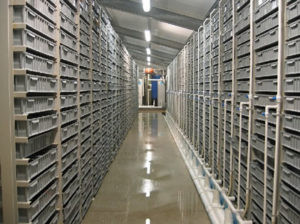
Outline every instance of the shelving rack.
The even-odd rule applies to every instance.
[[[98,191],[110,165],[137,115],[137,82],[138,68],[111,25],[106,12],[101,6],[99,1],[55,0],[12,0],[1,2],[1,17],[6,27],[8,36],[1,35],[1,48],[6,56],[1,62],[1,67],[7,74],[1,76],[1,101],[6,103],[2,116],[7,115],[1,124],[1,141],[5,144],[1,154],[1,189],[3,196],[0,201],[1,208],[0,223],[81,223],[95,195]]]
[[[300,0],[221,0],[218,7],[211,12],[183,50],[168,67],[168,103],[167,121],[184,158],[213,223],[297,223],[299,219],[299,198],[300,174],[299,160],[300,156],[299,125],[299,69],[300,41],[299,17]],[[195,80],[188,85],[198,86],[192,93],[198,110],[185,115],[181,105],[185,105],[187,84],[180,79],[182,74],[186,80]],[[181,54],[186,54],[187,50],[198,51],[198,76],[189,71],[182,72],[180,68],[188,66],[189,61],[183,59]],[[186,117],[193,117],[194,134],[192,139],[185,130]],[[192,50],[189,46],[198,34],[198,41]]]

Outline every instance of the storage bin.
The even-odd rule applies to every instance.
[[[52,75],[54,75],[54,62],[52,59],[48,59],[38,56],[32,54],[27,52],[14,52],[13,57],[14,69],[18,69],[27,70],[34,72]]]
[[[250,30],[246,30],[240,34],[239,33],[236,37],[236,41],[238,46],[246,42],[249,42],[250,40]],[[224,45],[224,49],[225,51],[225,47]]]
[[[85,56],[88,57],[90,56],[89,49],[90,48],[86,46],[81,43],[80,44],[80,54]]]
[[[297,223],[299,221],[300,217],[300,216],[299,212],[289,206],[286,202],[281,200],[280,205],[280,211],[281,215],[282,215],[291,223]]]
[[[17,92],[36,93],[56,93],[57,91],[57,80],[54,78],[25,74],[27,75],[18,75],[14,76],[14,90]]]
[[[87,127],[91,124],[92,120],[91,116],[89,114],[89,116],[82,118],[81,117],[80,124],[80,128],[81,130]]]
[[[13,17],[12,19],[13,23],[22,23],[26,25],[39,32],[40,34],[45,35],[52,39],[56,38],[55,37],[56,29],[55,30],[55,25],[43,17],[39,14],[35,12],[27,6],[14,6],[13,9]],[[53,14],[54,16],[54,12],[53,10]]]
[[[66,156],[68,153],[72,151],[77,147],[78,143],[78,135],[75,135],[75,136],[69,139],[65,142],[62,145],[62,157]]]
[[[300,97],[284,97],[283,102],[284,100],[285,109],[286,111],[299,112],[300,112]]]
[[[49,222],[47,222],[56,212],[56,206],[58,199],[58,197],[55,197],[45,208],[39,215],[32,223],[33,224],[45,224]]]
[[[290,130],[298,132],[300,129],[300,116],[291,114],[285,114],[283,118],[283,127],[287,129],[291,129]]]
[[[91,137],[92,133],[91,132],[91,128],[89,127],[83,130],[81,130],[81,144],[83,142],[90,137]]]
[[[277,10],[278,8],[278,0],[269,0],[261,1],[257,0],[255,7],[255,12],[254,17],[256,22],[265,16]]]
[[[283,135],[282,145],[289,148],[295,150],[293,151],[299,152],[300,140],[300,136],[290,133],[286,132],[284,132]]]
[[[23,46],[39,52],[40,53],[45,54],[49,56],[54,57],[56,50],[56,44],[55,42],[45,38],[38,34],[34,33],[34,32],[27,29],[14,29],[13,32],[13,45],[18,46]]]
[[[80,164],[81,162],[81,167],[83,167],[89,162],[93,155],[92,152],[91,148],[90,150],[87,150],[86,152],[81,155],[81,157]]]
[[[300,207],[300,198],[299,194],[292,189],[287,185],[285,183],[281,182],[281,188],[280,195],[284,200],[288,202],[296,208],[296,209]]]
[[[18,211],[19,222],[22,223],[33,223],[33,220],[37,217],[39,218],[37,219],[46,218],[44,215],[39,215],[40,212],[47,207],[52,200],[56,197],[58,184],[56,181],[45,191],[35,200],[31,203],[29,208],[19,208]]]
[[[62,160],[62,171],[66,170],[67,168],[77,160],[77,151],[78,151],[76,147],[75,149],[66,155],[64,157]]]
[[[15,98],[14,100],[15,114],[19,114],[26,115],[39,112],[42,112],[54,110],[55,100],[55,98],[50,96],[48,97],[35,97],[19,98]]]
[[[278,27],[274,28],[265,33],[262,34],[256,37],[254,45],[255,50],[256,50],[275,44],[277,41],[278,43]]]
[[[267,49],[261,50],[263,51],[256,52],[256,62],[257,64],[271,61],[277,61],[278,59],[278,46],[275,46]]]
[[[291,186],[295,189],[298,189],[298,187],[300,183],[300,178],[299,174],[298,174],[294,171],[293,171],[288,168],[284,166],[282,166],[281,178],[282,180],[283,181]]]
[[[290,21],[294,19],[300,15],[300,1],[294,1],[293,3],[287,6],[286,11],[286,16],[288,21]]]
[[[61,141],[63,141],[70,137],[74,135],[78,132],[78,124],[77,122],[72,124],[71,124],[61,129]]]
[[[31,137],[35,135],[43,133],[53,129],[57,127],[58,121],[58,115],[56,114],[51,114],[53,115],[49,115],[41,117],[30,119],[23,121],[15,121],[15,135],[19,137]]]
[[[291,39],[299,36],[300,34],[300,20],[298,20],[294,22],[287,25],[287,39]]]
[[[290,59],[286,60],[286,64],[285,69],[286,74],[292,75],[293,74],[299,74],[300,72],[300,58],[292,58],[294,59]]]
[[[75,51],[77,50],[77,41],[75,37],[74,39],[74,37],[70,35],[66,32],[62,30],[60,30],[60,36],[61,44],[65,45],[66,46],[72,50]]]
[[[291,166],[299,170],[300,170],[300,154],[299,145],[297,148],[293,148],[294,150],[292,150],[286,147],[283,147],[283,151],[282,149],[283,155],[282,162]],[[293,139],[291,140],[295,140],[293,144],[295,144],[295,145],[299,143],[299,139]],[[292,145],[290,142],[286,143],[286,141],[290,141],[287,139],[285,139],[285,143],[289,146],[288,147]],[[295,149],[297,151],[294,151]]]
[[[84,44],[84,46],[85,44],[88,49],[90,44],[90,39],[89,35],[82,31],[80,31],[80,42]]]
[[[287,57],[299,55],[300,53],[300,38],[295,39],[291,40],[290,40],[286,42],[285,51]]]
[[[88,104],[84,106],[81,106],[80,109],[80,113],[81,111],[80,116],[82,117],[87,115],[91,113],[91,106],[92,105]]]
[[[277,90],[277,79],[263,79],[261,80],[256,80],[255,85],[255,91],[258,92],[275,92],[276,94]]]
[[[232,50],[231,50],[224,52],[222,56],[222,61],[225,62],[231,60],[232,60]],[[213,65],[216,65],[218,64],[218,58],[213,59],[217,61],[216,62],[215,64],[213,62]]]
[[[238,58],[237,64],[237,68],[242,68],[251,66],[250,65],[250,56],[244,56],[246,57]]]
[[[235,32],[239,32],[247,28],[250,24],[250,4],[240,10],[239,12],[238,10],[236,17],[236,21],[237,21],[235,25]]]
[[[277,63],[273,62],[269,62],[271,63],[262,64],[255,67],[255,74],[256,78],[262,78],[274,76],[274,77],[277,76]]]
[[[278,26],[278,12],[276,12],[270,15],[266,18],[257,23],[255,23],[255,35],[257,36]]]
[[[82,81],[81,79],[80,84],[80,92],[89,91],[91,90],[91,82],[89,81]]]
[[[229,62],[223,63],[223,70],[224,72],[228,71],[232,71],[232,62],[231,61]]]
[[[258,106],[275,105],[276,103],[276,96],[272,95],[265,95],[261,94],[259,95],[255,95],[254,98],[254,105],[257,106]]]
[[[77,86],[78,84],[76,80],[65,79],[61,79],[60,82],[60,91],[63,93],[72,93],[77,92]]]
[[[59,216],[58,212],[54,212],[54,214],[51,218],[51,221],[50,219],[48,224],[57,224],[58,222]]]
[[[87,140],[83,143],[81,145],[81,154],[83,154],[84,153],[92,147],[92,141],[93,140],[89,139]],[[98,129],[100,127],[99,125]]]
[[[26,186],[22,187],[17,187],[17,200],[21,202],[29,202],[49,184],[56,178],[57,165],[55,164],[49,168],[31,182]]]
[[[78,173],[78,162],[76,161],[76,162],[64,172],[62,176],[62,180],[63,188],[65,188],[70,182]]]
[[[51,20],[53,22],[55,22],[54,13],[56,10],[55,8],[49,1],[45,0],[29,0],[25,2],[27,3],[31,6],[37,10],[44,16]]]
[[[79,74],[80,78],[80,79],[87,80],[89,79],[89,70],[88,69],[80,68]]]
[[[80,96],[80,104],[82,104],[90,102],[90,93],[81,93]]]
[[[262,122],[258,120],[257,119],[254,123],[254,132],[262,136],[265,136],[265,122]],[[275,142],[276,136],[276,127],[272,126],[273,125],[269,123],[268,130],[268,138],[274,140]],[[261,148],[259,149],[262,150],[263,150],[264,147],[263,147]]]
[[[90,67],[90,62],[89,58],[85,57],[81,55],[80,56],[80,67],[83,67],[89,69]]]
[[[249,91],[249,81],[237,81],[237,91]]]
[[[75,10],[68,5],[65,1],[61,0],[60,0],[61,10],[61,11],[66,17],[72,21],[76,21],[76,14]],[[68,2],[73,2],[74,7],[76,7],[76,3],[74,3],[78,1],[70,1]]]
[[[77,203],[80,202],[80,193],[77,191],[72,197],[68,203],[64,206],[63,211],[64,219],[67,220],[72,212],[73,208],[76,207]]]
[[[61,104],[61,108],[65,108],[75,106],[77,103],[77,95],[73,94],[75,95],[62,95],[60,96]]]
[[[240,68],[242,69],[237,69],[236,74],[236,79],[238,80],[245,79],[249,79],[250,77],[250,69],[248,68]]]
[[[61,112],[61,124],[63,125],[72,121],[73,121],[77,120],[77,116],[78,112],[77,108],[73,108],[73,109],[66,110]]]
[[[247,54],[250,54],[250,42],[246,42],[242,44],[243,45],[237,46],[237,57],[240,57]]]
[[[75,192],[78,191],[79,191],[79,186],[80,180],[79,182],[79,177],[77,176],[68,186],[65,190],[64,189],[62,194],[63,200],[63,205],[66,205],[67,203]]]
[[[77,52],[71,49],[64,46],[60,46],[60,54],[61,60],[64,60],[69,62],[70,63],[74,64],[78,64],[78,56]]]
[[[85,21],[89,23],[90,21],[89,6],[89,2],[86,0],[84,0],[79,3],[80,9],[80,15]]]
[[[60,21],[61,23],[61,28],[68,32],[72,35],[76,37],[77,33],[78,26],[71,20],[68,17],[61,13],[60,15],[61,19]]]
[[[77,78],[78,72],[77,66],[71,65],[64,63],[60,62],[60,76],[64,77]]]
[[[287,93],[299,93],[300,91],[300,78],[296,77],[287,77],[284,81],[284,91]]]

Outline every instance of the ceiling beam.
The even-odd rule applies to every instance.
[[[142,32],[126,28],[118,26],[117,26],[114,24],[113,26],[115,31],[121,36],[126,36],[141,40],[145,41],[145,37],[144,32]],[[174,49],[179,50],[183,48],[184,44],[174,41],[167,39],[161,38],[157,36],[152,35],[151,38],[151,42],[156,44],[168,47]]]
[[[197,30],[199,26],[203,23],[203,20],[187,16],[170,11],[154,7],[151,7],[151,11],[147,13],[143,11],[142,4],[135,2],[131,1],[117,0],[102,0],[101,3],[105,7],[114,9],[146,17],[151,17],[157,20],[181,27],[192,30]]]
[[[170,54],[160,51],[155,50],[151,48],[151,55],[162,57],[162,58],[170,60],[170,61],[174,59],[176,55]],[[137,50],[137,51],[146,52],[146,47],[138,45],[133,44],[125,41],[123,41],[123,42],[128,49]]]

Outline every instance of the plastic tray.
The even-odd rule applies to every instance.
[[[71,124],[61,129],[61,141],[63,141],[70,137],[74,135],[78,132],[78,124],[77,122],[72,124]]]
[[[71,109],[64,111],[61,112],[61,123],[62,125],[70,122],[73,121],[77,120],[77,116],[78,112],[77,108],[72,108],[74,109]]]
[[[283,126],[284,128],[289,129],[293,131],[299,132],[300,128],[300,117],[298,115],[286,114],[285,114],[283,118]]]
[[[91,137],[92,133],[91,132],[91,128],[89,127],[84,130],[81,130],[81,143],[85,141],[87,138]]]
[[[44,224],[49,223],[48,221],[54,213],[55,215],[56,210],[56,206],[58,199],[58,197],[55,197],[45,208],[39,215],[38,217],[33,220],[32,224]]]
[[[80,115],[81,117],[87,115],[91,113],[91,105],[87,104],[88,105],[82,106],[80,108],[80,113],[81,111]]]
[[[300,58],[292,58],[294,59],[290,59],[286,60],[286,66],[285,70],[286,74],[299,74],[300,72]]]
[[[90,62],[89,58],[84,56],[80,55],[80,67],[86,68],[90,68]]]
[[[249,81],[237,81],[237,91],[249,91]]]
[[[300,20],[298,20],[294,22],[287,25],[287,39],[289,39],[297,37],[300,35]]]
[[[17,92],[38,93],[56,93],[57,91],[57,80],[54,78],[47,77],[27,74],[28,75],[18,75],[14,76],[14,90]]]
[[[64,63],[60,62],[60,76],[65,77],[77,78],[78,72],[77,66],[71,65]]]
[[[71,20],[66,16],[65,15],[61,13],[61,21],[60,19],[61,24],[61,28],[68,32],[74,36],[78,35],[77,34],[78,26]]]
[[[63,174],[62,179],[63,188],[65,188],[70,182],[78,173],[78,162],[75,162],[71,167],[67,169],[65,173]]]
[[[74,51],[78,50],[77,49],[77,42],[76,38],[75,38],[66,32],[62,30],[60,30],[60,36],[61,44],[65,45],[66,46]]]
[[[78,64],[78,56],[77,52],[69,48],[64,46],[60,46],[60,55],[61,59],[69,62],[74,64]]]
[[[81,92],[86,91],[90,91],[91,89],[91,82],[89,81],[80,81],[80,90]]]
[[[259,35],[269,30],[278,26],[278,12],[276,12],[270,15],[266,18],[255,24],[255,34],[258,35]]]
[[[255,91],[258,92],[275,92],[276,94],[277,90],[277,79],[264,79],[262,80],[256,80],[255,85]]]
[[[241,11],[237,12],[236,21],[237,21],[235,25],[235,31],[238,32],[239,32],[244,29],[248,26],[250,25],[250,4],[248,5],[240,10]]]
[[[254,15],[255,21],[259,20],[265,16],[276,10],[278,7],[278,0],[268,0],[260,1],[262,0],[257,0],[255,7],[255,13]]]
[[[70,7],[65,1],[61,0],[60,0],[61,10],[62,13],[68,18],[72,21],[75,21],[76,19],[76,14],[75,10],[72,10],[74,9]],[[76,6],[76,5],[77,4],[73,5]]]
[[[92,120],[92,118],[89,114],[88,116],[81,119],[80,122],[80,128],[83,129],[87,127],[91,124]]]
[[[277,41],[278,43],[278,27],[277,27],[275,28],[274,28],[265,33],[262,34],[256,37],[254,46],[255,50],[257,50],[268,46],[276,43]]]
[[[77,103],[77,95],[73,94],[75,95],[62,95],[60,96],[61,104],[61,108],[65,108],[75,106]]]
[[[289,220],[290,223],[297,223],[299,221],[300,217],[299,211],[296,211],[287,204],[286,202],[282,201],[281,200],[280,207],[280,211],[281,215],[282,215],[288,220]]]
[[[277,61],[278,59],[278,46],[275,46],[258,52],[256,52],[256,63],[258,64],[267,62],[272,61]]]
[[[238,46],[246,42],[250,41],[250,30],[247,30],[245,31],[240,34],[238,34],[236,38],[237,38],[237,44]],[[225,51],[225,47],[224,45],[224,49]]]
[[[62,145],[62,157],[66,156],[69,152],[73,151],[78,145],[78,137],[77,135],[73,137],[64,143]]]
[[[15,98],[14,103],[15,110],[15,114],[21,114],[26,115],[39,112],[49,111],[54,110],[55,100],[55,98],[50,96],[48,97],[35,97],[19,98]]]
[[[89,32],[89,26],[81,17],[80,20],[80,29],[86,33],[88,34]]]
[[[273,76],[277,76],[277,63],[271,62],[272,63],[261,64],[263,65],[256,66],[255,70],[255,74],[256,78],[263,78]]]
[[[54,75],[54,62],[52,59],[48,59],[26,52],[14,52],[13,56],[14,64],[14,69],[21,69],[44,74]]]
[[[281,188],[280,195],[284,200],[288,202],[294,206],[294,208],[300,208],[300,198],[299,194],[292,189],[287,185],[285,183],[281,183]]]
[[[285,109],[286,111],[299,112],[300,112],[300,97],[284,97],[284,101]]]
[[[81,93],[80,96],[80,104],[82,104],[90,102],[90,93]]]
[[[47,55],[54,57],[56,50],[56,44],[55,42],[45,38],[40,35],[33,32],[33,31],[26,29],[14,29],[13,32],[13,45],[18,46],[23,46],[34,50]]]
[[[284,166],[282,166],[281,179],[286,183],[293,187],[293,188],[298,189],[298,188],[300,184],[300,178],[299,174],[298,174],[295,172]]]
[[[287,6],[286,11],[286,16],[288,21],[292,20],[299,16],[300,14],[300,1],[294,1],[293,3]]]
[[[77,92],[77,86],[78,84],[76,80],[64,79],[60,79],[60,91],[64,93],[70,93]]]
[[[75,192],[78,191],[79,191],[79,187],[80,181],[79,177],[76,177],[68,186],[65,190],[64,189],[62,194],[63,200],[63,205],[67,205],[66,204],[70,199]]]
[[[80,43],[80,54],[86,57],[89,57],[90,55],[89,47],[85,46],[84,44]]]
[[[284,163],[294,167],[295,168],[299,170],[300,170],[300,152],[299,147],[296,149],[292,150],[288,148],[285,147],[284,146],[282,151],[283,153],[283,158],[282,160]],[[293,151],[296,150],[298,151]]]

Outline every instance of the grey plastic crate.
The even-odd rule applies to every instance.
[[[284,100],[285,110],[295,112],[300,112],[300,97],[296,97],[292,96],[294,97],[284,97]]]
[[[298,223],[300,218],[300,216],[299,212],[293,209],[285,202],[281,200],[280,205],[280,213],[288,220],[289,220],[290,223]]]
[[[15,135],[19,137],[31,137],[35,135],[43,133],[53,129],[57,127],[58,121],[58,115],[56,114],[51,114],[53,115],[49,115],[41,117],[30,119],[23,121],[16,121],[15,124]]]
[[[49,1],[45,0],[27,0],[26,3],[27,3],[40,12],[49,19],[53,21],[54,22],[55,20],[54,15],[55,17],[54,13],[56,9],[55,8]]]
[[[63,29],[67,31],[71,34],[75,36],[77,35],[78,26],[71,20],[68,17],[61,13],[61,21],[60,19],[61,24],[60,24]]]
[[[17,92],[36,93],[56,93],[57,91],[57,80],[54,78],[47,77],[43,76],[32,75],[26,74],[28,75],[18,75],[14,76],[14,90]]]
[[[224,51],[228,51],[232,49],[232,41],[232,40],[225,43],[224,44]]]
[[[241,33],[242,34],[237,35],[236,39],[237,38],[236,42],[237,40],[237,45],[240,45],[246,42],[250,41],[250,30],[247,30]]]
[[[232,50],[231,50],[224,52],[222,55],[222,61],[224,62],[232,59]],[[217,63],[215,64],[212,65],[217,65],[218,63],[218,58],[213,59],[217,61]]]
[[[90,21],[89,6],[89,2],[86,0],[82,1],[81,1],[79,5],[80,7],[80,16],[81,16],[88,22]]]
[[[284,80],[284,91],[287,93],[299,93],[300,91],[300,78],[296,77],[289,77]]]
[[[272,95],[265,95],[261,94],[259,95],[255,95],[254,98],[254,105],[257,106],[274,105],[276,104],[276,96]]]
[[[89,139],[88,140],[83,143],[82,142],[81,149],[81,154],[83,154],[84,153],[92,147],[92,141],[93,140]]]
[[[77,52],[69,48],[64,46],[60,46],[60,56],[62,60],[65,60],[74,64],[78,64],[78,56]]]
[[[222,39],[223,43],[224,43],[230,40],[231,38],[232,40],[232,30],[230,30],[228,31],[223,33],[222,35]]]
[[[16,176],[17,180],[25,181],[29,181],[49,167],[55,163],[57,158],[57,148],[53,148],[44,154],[35,157],[26,165],[17,165],[16,170]]]
[[[93,60],[96,60],[94,61],[100,62],[100,54],[98,52],[94,51],[92,53]]]
[[[61,123],[62,125],[72,121],[76,120],[77,118],[78,111],[77,108],[72,108],[74,109],[71,109],[64,111],[61,112]]]
[[[74,51],[76,51],[77,45],[77,41],[75,37],[74,39],[74,37],[70,35],[66,32],[62,30],[60,30],[60,36],[61,44],[62,44],[66,46]]]
[[[237,80],[244,79],[249,79],[250,77],[250,69],[248,68],[240,68],[242,69],[237,69],[236,74],[236,76]]]
[[[77,66],[75,66],[67,64],[60,62],[60,76],[66,77],[77,78],[78,72]]]
[[[94,81],[93,83],[92,90],[95,91],[101,91],[102,87],[102,83],[100,82]]]
[[[38,216],[38,217],[33,220],[32,224],[45,224],[49,222],[46,222],[50,219],[53,214],[55,214],[56,210],[56,206],[58,199],[58,197],[55,197],[42,211]]]
[[[265,122],[255,121],[254,124],[254,129],[255,133],[259,134],[263,136],[265,135]],[[272,127],[269,123],[268,132],[268,138],[271,139],[275,140],[276,138],[276,129],[273,125]],[[261,150],[263,149],[262,147]]]
[[[50,96],[48,97],[35,97],[19,98],[15,98],[14,100],[15,114],[21,114],[26,115],[39,112],[49,111],[54,110],[55,100],[55,98]]]
[[[59,217],[59,213],[55,212],[55,214],[51,219],[48,224],[57,224],[58,222]]]
[[[47,39],[27,29],[17,29],[13,30],[13,43],[14,45],[27,47],[40,52],[44,54],[46,54],[53,57],[56,51],[56,43],[53,41]]]
[[[237,64],[237,68],[249,67],[250,65],[250,56],[244,56],[246,57],[238,58]]]
[[[80,159],[81,167],[84,167],[92,157],[93,155],[91,148],[90,150],[86,150],[88,151],[84,153],[81,155],[81,161]]]
[[[285,70],[286,74],[299,74],[300,72],[300,58],[293,58],[295,59],[290,59],[286,60],[286,68]]]
[[[274,28],[265,33],[262,34],[256,37],[254,46],[255,50],[257,50],[261,48],[263,48],[276,43],[277,41],[278,43],[278,27]]]
[[[52,39],[56,38],[55,37],[56,29],[55,30],[55,25],[44,18],[42,16],[35,12],[27,6],[14,6],[13,9],[13,23],[23,23],[32,28],[42,33]]]
[[[23,158],[31,156],[31,155],[36,153],[49,146],[54,142],[55,134],[54,130],[41,135],[39,135],[29,139],[28,142],[29,143],[17,143],[16,146],[16,158]]]
[[[30,71],[52,75],[54,74],[54,62],[52,59],[48,59],[34,55],[30,53],[26,52],[14,52],[13,61],[14,59],[14,69],[19,69],[28,70]]]
[[[76,147],[75,149],[65,156],[62,160],[62,171],[66,170],[73,162],[75,162],[76,159],[77,161],[77,151],[78,151]]]
[[[265,115],[264,117],[265,110],[266,109],[262,108],[257,107],[256,109],[255,107],[254,113],[256,117],[256,119],[263,121],[265,121]],[[270,110],[269,116],[268,118],[268,122],[271,124],[275,125],[276,123],[276,110]]]
[[[225,91],[232,91],[232,82],[225,82],[223,85],[224,92]]]
[[[90,91],[91,89],[91,82],[89,81],[82,81],[81,79],[80,84],[80,90],[81,92],[86,91]]]
[[[294,150],[295,151],[299,152],[300,138],[300,136],[290,133],[284,132],[283,135],[282,145],[289,148]]]
[[[285,114],[283,118],[283,127],[294,131],[299,131],[300,129],[300,117],[298,115],[286,114]]]
[[[250,53],[250,42],[246,42],[242,44],[243,45],[237,46],[237,57],[241,57],[242,56]]]
[[[84,44],[80,43],[80,54],[85,55],[83,56],[89,57],[90,55],[89,47],[85,46]]]
[[[91,124],[92,120],[91,116],[90,115],[86,117],[81,119],[80,122],[80,128],[83,129],[87,127]]]
[[[262,165],[256,161],[254,161],[251,166],[252,170],[251,169],[252,176],[256,178],[262,183],[264,183],[264,169],[263,165]],[[267,172],[267,186],[271,188],[272,188],[273,184],[273,173],[268,167]],[[252,180],[254,179],[253,177]]]
[[[298,188],[300,184],[300,175],[295,172],[284,166],[282,166],[282,168],[281,177],[284,182],[290,185],[296,189],[298,189]]]
[[[102,112],[98,111],[94,113],[93,114],[93,120],[95,120],[95,121],[99,119],[101,117],[101,113]]]
[[[277,63],[273,62],[271,62],[269,63],[264,64],[257,66],[256,65],[255,72],[255,76],[260,78],[264,77],[277,76]]]
[[[285,183],[281,183],[281,187],[280,196],[284,199],[292,204],[295,208],[299,208],[300,206],[300,195],[292,189],[287,185]]]
[[[64,220],[64,223],[67,224],[80,224],[81,217],[80,214],[80,200],[78,200],[72,208],[72,209],[69,216]]]
[[[69,217],[74,207],[76,207],[77,202],[80,202],[80,194],[78,190],[72,197],[69,202],[65,205],[63,209],[64,218],[66,221]]]
[[[76,14],[75,10],[74,10],[70,7],[69,6],[65,1],[61,0],[60,0],[61,10],[62,13],[68,18],[73,21],[76,21]]]
[[[70,182],[78,173],[78,162],[76,162],[63,174],[62,178],[63,188],[65,188]]]
[[[248,5],[238,12],[237,11],[237,16],[236,21],[237,21],[235,25],[235,31],[238,32],[245,28],[245,27],[250,25],[250,4]]]
[[[82,79],[88,80],[89,78],[89,70],[88,69],[80,68],[79,75],[81,80]]]
[[[91,130],[91,128],[89,127],[84,130],[81,130],[81,144],[83,142],[92,135]]]
[[[91,106],[92,105],[88,104],[87,105],[80,107],[80,113],[81,111],[80,115],[81,117],[91,113]]]
[[[256,52],[256,62],[257,64],[266,62],[270,61],[274,61],[278,59],[278,46],[275,46],[267,49],[261,50],[263,51]]]
[[[94,102],[93,105],[93,112],[101,109],[101,102]]]
[[[90,41],[90,39],[89,35],[82,31],[80,31],[80,42],[86,44],[84,45],[89,45]],[[88,46],[85,47],[90,48]]]
[[[249,81],[237,81],[237,91],[249,91]]]
[[[256,36],[257,36],[265,32],[278,26],[278,12],[274,12],[276,13],[270,15],[266,18],[255,24],[255,32]]]
[[[255,85],[255,91],[258,92],[277,92],[277,79],[264,79],[262,80],[256,80]]]
[[[70,152],[76,148],[78,144],[78,137],[77,135],[73,137],[68,140],[64,143],[62,145],[62,157],[63,157]]]
[[[231,61],[229,62],[223,63],[223,70],[224,72],[228,71],[232,71],[232,62]]]
[[[248,94],[244,93],[237,93],[236,100],[238,102],[248,102],[249,101]],[[245,110],[244,108],[243,110]],[[239,104],[238,105],[239,107]]]
[[[56,178],[57,165],[55,164],[49,168],[43,173],[36,178],[26,186],[24,187],[18,187],[17,190],[17,197],[18,201],[23,202],[28,202],[42,190],[51,182]]]
[[[298,38],[296,39],[290,40],[286,42],[285,52],[287,57],[291,56],[295,56],[300,54],[300,38]]]
[[[91,98],[90,93],[81,93],[80,96],[80,104],[86,103],[90,102],[90,96]]]
[[[74,106],[77,104],[77,95],[73,94],[75,95],[62,95],[60,96],[61,104],[61,108],[65,108],[69,107]]]
[[[293,3],[287,6],[286,11],[286,16],[288,21],[292,20],[300,15],[300,1],[294,1]]]
[[[46,208],[50,202],[51,201],[53,200],[57,193],[58,182],[55,182],[33,202],[31,203],[29,208],[19,208],[18,211],[19,222],[22,223],[32,223],[33,221],[36,217],[40,217],[39,214],[42,210]]]
[[[63,198],[63,205],[67,205],[66,204],[72,196],[76,191],[79,191],[79,184],[80,182],[79,177],[76,177],[74,181],[70,184],[69,185],[63,192],[62,196]]]
[[[77,92],[77,88],[78,84],[76,80],[65,79],[61,79],[60,82],[60,91],[64,93],[71,92],[69,93],[76,92]]]
[[[61,141],[63,141],[70,137],[74,135],[78,132],[78,123],[77,122],[70,125],[68,125],[68,126],[61,129]]]
[[[288,39],[294,38],[300,35],[300,20],[298,20],[294,22],[287,25],[287,39]]]
[[[85,57],[81,55],[80,58],[80,67],[89,68],[90,66],[90,62],[89,58]]]
[[[274,11],[278,8],[278,0],[265,0],[263,1],[257,0],[255,7],[255,12],[254,17],[256,21],[262,18],[263,16],[268,14]]]
[[[298,146],[298,148],[294,148],[294,150],[292,150],[286,147],[283,147],[282,153],[283,152],[282,162],[291,166],[292,166],[297,169],[300,170],[300,151]],[[300,143],[298,138],[296,141],[295,139],[296,144]],[[292,145],[288,143],[286,143],[289,145]],[[284,140],[287,141],[288,141],[288,139]],[[295,150],[297,151],[294,151]]]

